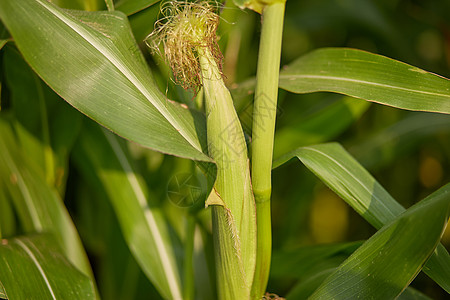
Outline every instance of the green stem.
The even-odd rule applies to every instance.
[[[252,299],[259,299],[264,295],[268,280],[270,267],[272,242],[271,237],[271,218],[270,209],[271,187],[271,176],[273,152],[274,131],[277,108],[277,98],[282,36],[285,2],[277,2],[264,7],[262,13],[262,23],[261,40],[258,59],[257,80],[253,112],[252,141],[252,184],[255,197],[257,213],[257,253],[255,275],[252,287]]]

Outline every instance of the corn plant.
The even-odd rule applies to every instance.
[[[274,299],[429,299],[426,293],[410,285],[421,271],[437,284],[435,288],[442,296],[450,292],[450,255],[440,242],[450,215],[450,184],[434,189],[406,209],[367,170],[381,163],[380,152],[389,140],[397,150],[406,135],[442,140],[445,155],[449,156],[450,81],[444,77],[400,61],[366,51],[343,47],[319,48],[302,55],[279,70],[283,47],[294,40],[282,40],[285,16],[293,0],[237,0],[224,3],[215,1],[89,0],[0,0],[1,99],[0,131],[0,299]],[[345,241],[289,248],[273,244],[287,230],[273,230],[283,217],[270,209],[285,202],[291,209],[292,224],[308,217],[308,208],[295,208],[296,197],[277,191],[277,178],[283,178],[305,198],[312,198],[318,183],[310,176],[290,176],[293,157],[297,159],[376,230],[363,241]],[[344,131],[354,137],[365,112],[374,106],[384,108],[399,115],[382,136],[364,134],[352,145],[335,142]],[[291,111],[289,103],[302,96],[315,112],[304,118],[304,107]],[[350,1],[352,6],[376,14],[371,1]],[[246,52],[253,53],[256,72],[250,74],[252,60]],[[258,35],[259,49],[247,46]],[[275,131],[277,116],[285,125]],[[250,29],[249,24],[260,24],[260,30]],[[238,63],[238,54],[249,59]],[[444,170],[439,182],[448,179]],[[314,109],[313,100],[322,103]],[[401,110],[418,111],[412,115]]]

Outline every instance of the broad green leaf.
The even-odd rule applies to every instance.
[[[167,229],[167,225],[159,208],[149,203],[149,193],[140,175],[134,171],[133,164],[129,157],[125,144],[110,132],[93,123],[89,123],[81,135],[75,150],[75,156],[76,162],[87,178],[93,180],[95,185],[102,186],[108,195],[119,221],[124,236],[131,251],[146,274],[164,298],[169,299],[181,299],[181,288],[179,272],[176,265],[172,244]]]
[[[291,158],[296,156],[331,189],[335,192],[371,224],[378,229],[395,219],[399,215],[405,211],[403,207],[395,201],[389,193],[353,158],[338,144],[334,143],[330,143],[307,147],[303,147],[283,156],[274,162],[274,167],[277,167]],[[440,244],[423,269],[425,273],[429,276],[448,292],[450,292],[450,256],[446,249]]]
[[[343,99],[332,104],[291,126],[288,126],[278,129],[275,134],[274,151],[274,157],[277,157],[299,147],[314,144],[325,142],[341,133],[364,113],[369,108],[369,103],[358,99],[347,97],[343,97]]]
[[[57,241],[70,261],[86,274],[91,275],[90,266],[79,237],[68,212],[58,194],[54,189],[49,186],[36,170],[36,166],[24,155],[14,136],[11,128],[7,122],[2,118],[0,118],[0,179],[3,183],[17,212],[24,230],[29,233],[36,232],[49,232],[55,235]]]
[[[129,16],[147,8],[152,5],[153,5],[161,0],[119,0],[115,5],[116,10],[122,11],[124,13],[128,16]],[[149,28],[153,27],[153,23],[149,23],[148,26]]]
[[[309,299],[396,299],[421,270],[422,266],[430,256],[438,244],[450,214],[450,183],[410,208],[383,227],[357,250],[331,275],[325,281]]]
[[[187,109],[166,99],[156,86],[142,54],[136,44],[125,15],[120,12],[86,12],[70,10],[63,10],[44,0],[24,0],[19,2],[12,0],[0,1],[0,17],[12,35],[24,58],[42,79],[63,98],[73,106],[99,123],[125,138],[161,152],[197,160],[212,161],[202,150],[206,149],[205,118],[201,114]]]
[[[403,109],[446,113],[450,113],[450,80],[404,63],[382,56],[359,50],[342,48],[326,48],[314,51],[296,60],[280,73],[280,87],[289,91],[297,93],[306,93],[322,91],[335,92]]]
[[[92,281],[78,270],[65,258],[64,253],[58,246],[58,244],[51,235],[38,235],[24,236],[19,238],[5,239],[1,240],[0,249],[0,298],[2,295],[2,284],[4,289],[3,295],[11,299],[40,299],[44,300],[51,299],[96,299],[94,286]]]

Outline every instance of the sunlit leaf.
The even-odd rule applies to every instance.
[[[94,286],[92,281],[85,275],[75,268],[68,262],[63,253],[51,235],[35,235],[16,238],[1,240],[0,249],[0,297],[6,296],[10,299],[40,299],[44,300],[51,299],[96,299]]]
[[[450,113],[450,81],[445,78],[404,63],[382,56],[359,50],[342,48],[327,48],[314,51],[296,60],[280,73],[280,87],[289,91],[297,93],[306,93],[322,91],[335,92],[403,109],[446,113]]]
[[[71,10],[63,10],[44,0],[27,0],[19,1],[7,0],[0,2],[0,17],[11,33],[24,58],[43,80],[63,98],[73,106],[99,123],[126,138],[161,152],[198,160],[212,161],[202,150],[206,148],[205,119],[202,114],[187,109],[166,99],[156,86],[142,54],[136,44],[125,15],[120,12],[86,12]]]

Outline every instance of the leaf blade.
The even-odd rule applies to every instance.
[[[420,271],[422,266],[433,252],[439,241],[447,222],[450,211],[450,183],[404,212],[393,221],[383,227],[357,250],[317,289],[310,299],[322,299],[327,298],[339,299],[360,298],[365,299],[369,298],[376,299],[393,299],[399,296]]]
[[[0,247],[0,280],[3,286],[4,294],[12,299],[73,299],[74,296],[84,299],[95,299],[95,289],[92,281],[85,275],[80,272],[69,263],[65,258],[62,251],[57,245],[56,241],[49,235],[45,234],[2,240]]]
[[[162,213],[159,208],[148,204],[149,193],[138,173],[134,170],[127,151],[117,137],[89,121],[75,149],[75,162],[87,178],[95,176],[96,180],[95,185],[99,184],[107,194],[117,216],[123,233],[129,247],[140,266],[162,295],[167,299],[181,299],[181,287],[179,271],[176,265],[173,249]]]
[[[19,4],[15,1],[2,1],[0,12],[2,19],[12,34],[21,52],[26,60],[44,81],[73,106],[106,127],[126,138],[161,152],[202,161],[212,161],[209,157],[203,153],[202,149],[206,149],[205,120],[201,114],[184,108],[167,100],[157,88],[155,83],[142,55],[136,44],[125,16],[120,12],[85,12],[60,9],[50,3],[39,0],[25,0]]]
[[[341,48],[324,48],[312,52],[300,58],[280,73],[280,87],[289,91],[297,93],[305,93],[323,91],[340,93],[378,103],[403,109],[446,113],[450,113],[450,81],[443,77],[433,74],[412,66],[386,57],[355,49]]]
[[[355,159],[348,154],[342,146],[336,143],[327,143],[318,145],[300,148],[275,160],[274,167],[279,166],[293,157],[296,157],[325,183],[328,187],[334,191],[356,211],[377,229],[381,228],[384,224],[391,222],[405,210]],[[450,292],[450,255],[442,245],[438,245],[436,252],[430,258],[423,269],[426,274],[448,292]]]
[[[49,186],[35,169],[33,164],[23,154],[13,135],[12,130],[8,123],[0,117],[0,179],[5,186],[17,211],[23,227],[26,232],[41,232],[45,231],[54,234],[61,247],[70,261],[87,275],[92,276],[91,268],[79,237],[71,218],[57,192]]]

